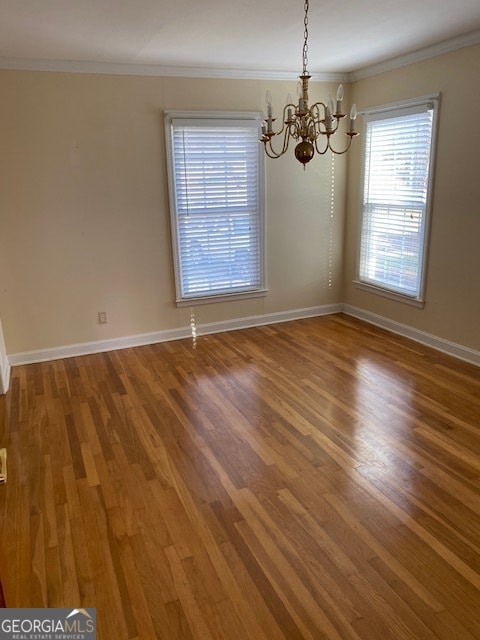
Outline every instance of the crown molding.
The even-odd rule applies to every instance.
[[[480,44],[480,29],[458,37],[447,40],[403,55],[391,58],[376,64],[370,65],[354,71],[350,73],[350,81],[352,82],[376,75],[431,58],[473,45]]]
[[[208,68],[154,65],[84,61],[34,59],[12,58],[0,57],[0,69],[78,73],[114,75],[203,78],[262,80],[298,80],[298,72],[284,71],[245,69]],[[312,81],[327,82],[350,82],[350,74],[341,72],[323,73],[312,72]]]
[[[259,80],[278,80],[295,81],[299,78],[297,72],[253,69],[237,69],[165,66],[161,65],[84,61],[31,59],[0,57],[0,69],[96,74],[169,77]],[[312,81],[321,82],[352,83],[356,81],[470,46],[480,44],[480,29],[433,45],[348,72],[311,72]]]

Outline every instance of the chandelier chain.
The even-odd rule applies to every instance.
[[[304,7],[305,12],[304,23],[304,35],[303,56],[303,75],[307,75],[308,55],[308,18],[309,0],[305,0]]]

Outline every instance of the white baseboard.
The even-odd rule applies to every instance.
[[[342,306],[344,313],[408,338],[444,353],[475,365],[480,366],[480,352],[425,332],[415,329],[411,327],[353,306],[346,304]]]
[[[290,321],[305,318],[333,314],[342,312],[418,342],[442,352],[480,367],[480,352],[468,348],[411,327],[347,304],[332,304],[320,306],[236,319],[197,325],[195,331],[197,336],[205,335]],[[0,363],[0,393],[7,393],[11,366],[26,364],[109,351],[187,338],[192,336],[192,327],[185,327],[100,341],[83,343],[33,351],[9,354],[7,363]]]
[[[83,343],[33,351],[8,354],[8,361],[10,366],[34,363],[102,352],[187,338],[192,336],[192,326],[180,328],[99,341]],[[196,336],[211,334],[240,329],[273,324],[311,317],[334,314],[342,312],[342,304],[332,304],[294,310],[211,323],[202,324],[195,326]]]
[[[0,395],[6,394],[9,388],[10,374],[10,365],[7,359],[0,358]]]

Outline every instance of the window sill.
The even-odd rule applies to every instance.
[[[402,294],[356,280],[353,280],[354,284],[356,288],[394,300],[400,302],[419,308],[423,308],[425,304],[424,300],[407,296]]]
[[[268,290],[266,289],[262,289],[258,290],[241,292],[221,294],[205,296],[193,297],[179,299],[175,300],[177,307],[195,306],[199,305],[233,301],[243,299],[266,297]]]

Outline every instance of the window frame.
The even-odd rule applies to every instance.
[[[358,231],[356,268],[354,283],[357,288],[394,300],[420,307],[425,305],[426,282],[428,259],[435,167],[436,149],[438,133],[438,122],[440,103],[440,92],[420,97],[382,105],[363,110],[360,115],[366,116],[365,135],[363,135],[360,180],[360,215]],[[420,267],[420,276],[419,291],[417,296],[391,289],[381,284],[363,280],[360,274],[362,249],[362,234],[364,219],[365,180],[367,160],[367,142],[366,127],[369,121],[382,120],[382,114],[386,115],[385,119],[402,116],[402,112],[407,116],[409,108],[413,110],[420,107],[430,107],[432,112],[431,143],[430,147],[429,168],[426,194],[425,213],[423,223],[422,251]]]
[[[237,122],[256,123],[259,137],[263,116],[261,112],[189,111],[175,111],[164,111],[165,136],[171,233],[176,295],[175,301],[177,306],[189,306],[265,296],[267,292],[266,283],[266,251],[265,228],[265,163],[263,151],[258,144],[257,200],[259,256],[259,270],[260,282],[258,287],[243,291],[236,291],[216,293],[208,292],[196,295],[183,295],[182,288],[177,209],[176,202],[175,175],[173,157],[173,122],[184,120],[186,124],[204,126],[210,121],[218,123],[223,122],[227,125],[230,121],[233,127]]]

